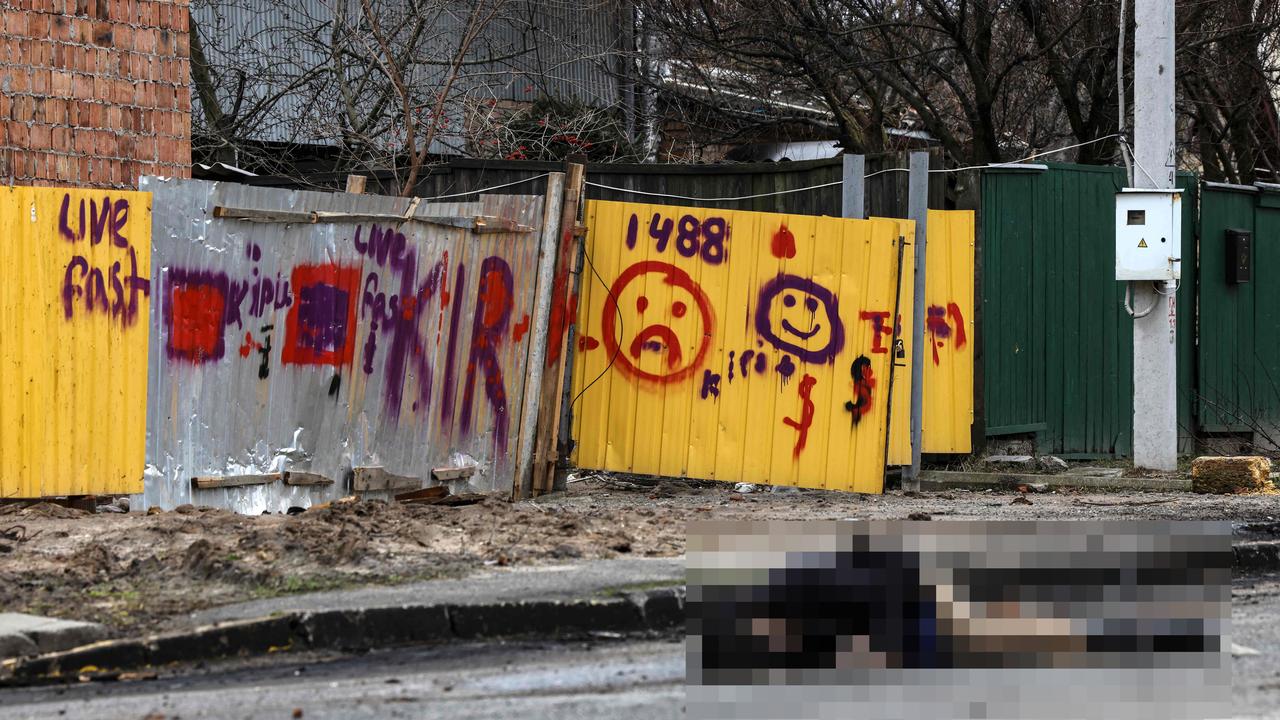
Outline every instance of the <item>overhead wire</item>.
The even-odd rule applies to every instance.
[[[677,199],[701,202],[734,202],[810,191],[843,185],[843,179],[809,186],[738,196],[716,197],[703,197],[625,188],[589,181],[584,182],[589,186],[626,194]],[[1119,137],[1124,142],[1123,136],[1119,132],[1103,136],[1079,143],[1043,151],[1012,161],[979,165],[934,169],[928,171],[932,174],[941,174],[1013,166],[1031,160]],[[864,175],[865,179],[892,172],[909,172],[909,168],[887,168]]]

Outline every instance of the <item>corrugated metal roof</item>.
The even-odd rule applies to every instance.
[[[335,79],[334,18],[344,13],[357,20],[358,6],[354,0],[294,0],[287,5],[269,0],[198,0],[192,4],[192,26],[199,34],[225,112],[231,113],[240,94],[239,113],[253,119],[234,131],[238,137],[257,141],[328,145],[341,131],[340,116],[345,113],[342,91]],[[464,95],[477,100],[532,101],[545,96],[601,108],[615,104],[620,96],[613,72],[619,61],[623,4],[617,0],[514,0],[506,4],[473,45],[460,85]],[[425,56],[447,60],[466,21],[469,3],[449,1],[430,6],[418,43]],[[398,7],[384,2],[386,31],[397,48],[409,46],[415,11],[403,0]],[[346,68],[355,106],[371,108],[378,102],[382,86],[353,73],[361,66],[348,58]],[[447,70],[446,64],[421,63],[409,67],[405,78],[420,89],[438,86]],[[455,133],[438,137],[432,152],[448,153],[460,150],[461,138]],[[461,98],[446,109],[452,129],[464,125]],[[347,52],[370,54],[377,50],[365,33]],[[198,124],[203,113],[197,95],[193,99]],[[380,139],[385,128],[374,127],[367,134]],[[258,103],[270,109],[253,111]]]

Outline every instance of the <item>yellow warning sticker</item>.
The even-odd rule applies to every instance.
[[[1141,239],[1138,245],[1138,248],[1147,248],[1148,246],[1145,240],[1145,238]]]

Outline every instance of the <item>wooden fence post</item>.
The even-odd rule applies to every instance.
[[[551,301],[551,316],[546,340],[545,365],[541,379],[542,385],[534,449],[532,491],[535,496],[553,490],[558,455],[557,442],[559,433],[566,361],[571,349],[564,346],[568,328],[575,320],[575,294],[572,279],[572,271],[580,240],[575,232],[584,182],[585,166],[580,163],[566,163],[565,192],[559,226],[557,255]]]
[[[527,354],[527,375],[521,400],[520,424],[516,452],[516,471],[512,486],[512,499],[527,497],[532,489],[533,472],[536,465],[534,451],[538,428],[543,412],[541,405],[545,352],[548,346],[549,323],[553,298],[553,277],[558,256],[557,247],[564,200],[564,173],[554,172],[548,176],[539,248],[532,323]]]

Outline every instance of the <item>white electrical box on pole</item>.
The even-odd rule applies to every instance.
[[[1131,280],[1132,308],[1147,308],[1141,312],[1130,310],[1134,316],[1133,351],[1133,457],[1136,467],[1169,471],[1176,470],[1178,431],[1177,418],[1176,263],[1163,264],[1181,255],[1181,235],[1170,235],[1170,250],[1155,262],[1165,274],[1156,274],[1160,279]],[[1134,83],[1134,161],[1132,187],[1166,192],[1148,196],[1173,195],[1176,166],[1175,139],[1175,4],[1169,0],[1135,0]],[[1165,206],[1167,199],[1153,205]]]

